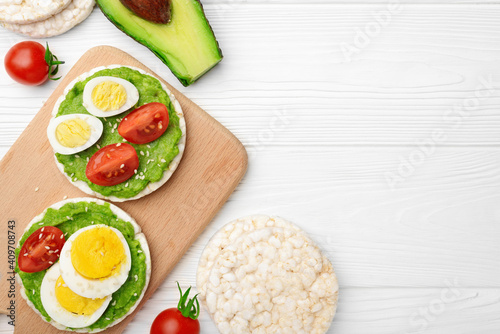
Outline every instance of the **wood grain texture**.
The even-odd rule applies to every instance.
[[[387,1],[370,1],[316,0],[307,2],[295,0],[201,0],[226,58],[197,84],[184,89],[155,56],[116,29],[96,10],[88,20],[66,34],[49,40],[51,47],[68,65],[61,68],[63,76],[87,48],[101,44],[108,44],[121,48],[140,60],[202,107],[238,137],[249,151],[249,170],[235,192],[127,328],[126,334],[145,333],[160,310],[176,305],[176,280],[186,287],[195,284],[195,272],[202,249],[216,230],[237,217],[255,213],[279,214],[302,226],[326,251],[335,266],[341,287],[338,314],[329,333],[352,334],[378,333],[495,334],[500,332],[499,313],[499,195],[500,93],[497,89],[481,98],[477,107],[463,118],[456,108],[475,96],[480,78],[492,74],[495,82],[500,81],[500,8],[497,1],[400,1],[404,6],[350,62],[341,51],[343,43],[353,45],[358,32],[375,23],[374,15],[387,10]],[[0,157],[12,145],[57,85],[52,83],[36,88],[21,87],[9,80],[0,65]],[[438,129],[445,130],[446,140],[438,141],[412,172],[404,171],[401,162],[416,157]],[[447,304],[445,310],[439,312],[441,294],[447,283],[456,279],[464,291],[461,298]],[[23,38],[0,30],[0,55]],[[386,181],[386,173],[398,173],[399,167],[407,175],[392,189]],[[206,313],[202,311],[202,334],[218,333]],[[422,318],[412,318],[422,307],[431,320],[425,329],[420,327]],[[0,319],[0,334],[12,333],[12,328]],[[430,307],[437,307],[438,311],[430,315]]]
[[[238,140],[226,129],[178,91],[167,85],[181,105],[186,119],[188,138],[183,158],[177,170],[166,184],[152,194],[138,200],[117,204],[136,219],[146,236],[150,248],[152,263],[152,274],[148,289],[138,309],[145,303],[231,194],[246,171],[247,161],[246,151]],[[115,48],[102,46],[89,50],[74,66],[0,163],[0,200],[2,228],[1,238],[7,241],[7,220],[16,220],[16,237],[20,237],[28,222],[47,207],[67,196],[71,198],[83,196],[81,191],[69,183],[55,167],[53,153],[46,137],[46,129],[54,104],[68,83],[79,75],[99,66],[119,64],[137,67],[155,75],[152,71],[127,54]],[[56,333],[61,332],[40,319],[17,294],[16,333]],[[102,333],[121,333],[137,311],[120,323]],[[2,278],[2,287],[0,295],[0,304],[3,308],[8,304],[6,280]],[[0,258],[2,277],[8,272],[6,255],[3,251]]]

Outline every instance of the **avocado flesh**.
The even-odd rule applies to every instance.
[[[109,20],[121,30],[154,52],[172,71],[184,86],[189,86],[223,59],[222,54],[211,28],[205,16],[200,2],[196,0],[170,0],[171,12],[171,21],[166,24],[159,24],[148,21],[138,16],[127,8],[118,0],[97,0],[98,5]]]

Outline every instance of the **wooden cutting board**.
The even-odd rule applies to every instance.
[[[246,172],[247,156],[245,149],[235,136],[199,107],[171,86],[165,83],[177,98],[183,109],[187,125],[187,142],[184,155],[178,168],[168,182],[152,194],[138,200],[115,204],[136,218],[147,238],[152,256],[152,274],[149,286],[142,301],[136,311],[119,324],[101,333],[121,333],[137,312],[164,280],[168,274],[226,201]],[[91,49],[76,63],[0,163],[0,243],[3,247],[0,251],[0,312],[7,313],[12,299],[9,295],[8,238],[15,232],[16,244],[30,220],[50,205],[63,199],[87,196],[71,184],[58,170],[55,164],[52,149],[47,139],[46,130],[54,104],[68,83],[81,74],[97,66],[116,64],[135,66],[149,73],[155,74],[134,58],[118,49],[107,46],[100,46]],[[15,284],[15,333],[63,333],[43,321],[26,303],[19,294],[19,285]],[[9,221],[15,222],[15,228],[9,232]]]

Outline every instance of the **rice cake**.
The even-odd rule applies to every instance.
[[[70,4],[71,0],[0,0],[0,21],[13,24],[25,24],[42,21],[60,12]]]
[[[286,227],[266,227],[267,223],[274,224],[270,217],[262,216],[253,216],[231,223],[216,234],[209,244],[212,247],[218,243],[226,245],[218,253],[209,274],[205,287],[198,285],[200,296],[221,333],[326,333],[336,310],[338,291],[338,283],[331,263],[315,244],[298,227],[281,219],[278,224]],[[224,235],[232,236],[232,242],[215,242]],[[200,266],[197,280],[203,284],[203,276],[200,276],[200,269],[206,270],[207,266]],[[263,226],[258,228],[253,228],[249,226]],[[215,253],[217,248],[212,248]]]
[[[4,22],[0,23],[5,28],[14,32],[36,38],[43,38],[56,36],[66,32],[86,19],[91,13],[95,5],[95,0],[73,0],[68,6],[61,11],[41,21],[23,24]]]

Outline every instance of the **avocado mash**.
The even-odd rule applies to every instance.
[[[90,329],[104,329],[115,321],[124,316],[139,299],[146,282],[146,274],[147,270],[146,257],[139,242],[135,238],[134,229],[131,223],[118,218],[112,211],[108,203],[102,205],[92,202],[82,202],[74,203],[70,202],[65,204],[58,210],[49,208],[42,219],[22,235],[19,246],[16,250],[16,259],[23,244],[31,234],[41,227],[46,226],[56,226],[63,231],[66,240],[78,230],[92,224],[104,224],[118,229],[124,236],[130,248],[131,258],[131,269],[126,282],[112,296],[112,300],[105,312],[95,323],[89,326]],[[27,297],[47,321],[52,320],[43,307],[40,295],[40,289],[46,270],[34,273],[27,273],[20,271],[16,261],[16,271],[19,275],[25,288]]]
[[[124,182],[113,186],[100,186],[93,183],[87,178],[85,172],[88,161],[93,154],[106,145],[125,142],[117,130],[119,123],[131,110],[115,116],[99,118],[103,124],[103,134],[97,143],[89,148],[77,154],[67,155],[56,153],[56,158],[64,167],[64,171],[74,182],[79,180],[85,182],[94,191],[104,196],[115,196],[119,198],[131,198],[138,194],[147,187],[149,183],[157,182],[162,178],[164,171],[168,170],[170,162],[180,153],[177,145],[182,135],[182,131],[179,126],[179,118],[169,97],[157,79],[126,67],[106,69],[97,72],[84,80],[79,82],[70,90],[61,104],[56,116],[78,113],[83,114],[89,114],[83,104],[83,91],[86,83],[93,78],[100,76],[112,76],[128,80],[139,90],[139,100],[136,106],[140,106],[152,102],[159,102],[165,104],[169,111],[169,125],[164,134],[154,141],[147,144],[131,144],[135,149],[139,158],[139,167],[136,175]]]

